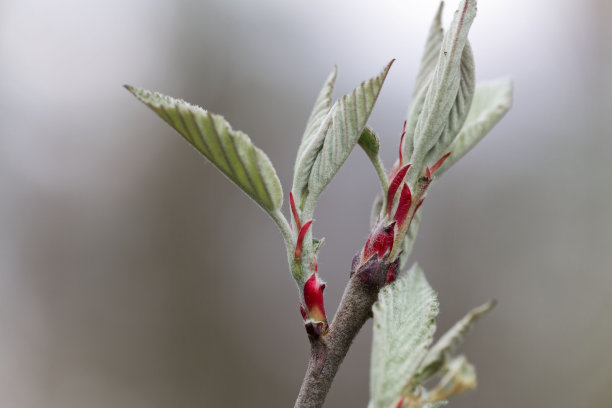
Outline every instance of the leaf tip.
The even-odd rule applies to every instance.
[[[385,76],[386,76],[391,67],[394,63],[396,60],[396,58],[394,58],[390,60],[390,61],[386,66],[384,70],[385,72]]]
[[[387,75],[391,67],[396,60],[394,57],[393,59],[391,59],[389,63],[387,63],[381,72],[378,77],[382,84],[386,78]]]
[[[491,299],[491,300],[482,306],[482,308],[483,312],[487,312],[493,309],[497,306],[498,302],[496,299]]]
[[[338,73],[338,68],[337,64],[334,64],[331,73],[330,73],[326,82],[329,86],[328,91],[328,95],[327,93],[328,98],[331,98],[333,92]],[[331,104],[331,99],[329,100]]]
[[[140,100],[141,100],[141,98],[138,93],[139,91],[139,89],[133,86],[128,84],[124,84],[123,87],[134,96]]]

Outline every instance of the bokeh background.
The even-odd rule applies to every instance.
[[[336,96],[347,93],[361,81],[376,74],[389,59],[397,58],[369,122],[381,135],[385,163],[393,163],[427,30],[438,3],[432,0],[347,0],[298,2],[274,0],[143,1],[7,0],[0,3],[0,406],[10,408],[290,407],[293,403],[307,362],[308,347],[298,310],[296,289],[288,271],[282,240],[272,221],[156,116],[120,87],[124,82],[177,96],[224,115],[235,128],[245,130],[270,156],[288,192],[295,152],[316,94],[334,63],[339,67]],[[471,34],[479,81],[509,75],[515,82],[515,107],[484,141],[431,188],[412,260],[420,262],[441,301],[438,332],[446,329],[472,307],[494,297],[500,304],[469,336],[462,350],[478,368],[480,388],[453,400],[453,407],[610,407],[612,403],[612,216],[609,211],[612,198],[612,4],[605,0],[482,1]],[[358,148],[323,195],[317,210],[314,233],[327,238],[318,267],[327,284],[326,301],[329,315],[336,311],[353,255],[366,239],[371,201],[378,190],[376,176]],[[367,399],[371,323],[359,334],[326,401],[329,407],[364,407]],[[449,1],[444,14],[447,26],[457,1]]]

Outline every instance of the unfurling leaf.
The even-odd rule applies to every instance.
[[[441,24],[441,16],[443,9],[444,3],[440,2],[438,10],[431,24],[425,46],[424,54],[423,54],[413,93],[413,99],[420,93],[420,91],[428,86],[438,60],[442,43],[444,36],[444,31]]]
[[[408,273],[399,276],[393,283],[386,286],[380,291],[377,302],[373,307],[374,320],[370,386],[370,401],[369,408],[388,408],[403,394],[405,385],[415,374],[431,342],[435,327],[435,317],[438,312],[438,302],[436,296],[418,265],[414,265]]]
[[[304,201],[309,199],[310,203],[309,209],[311,212],[317,200],[323,190],[329,183],[345,161],[357,143],[368,120],[387,74],[393,61],[391,61],[378,76],[364,82],[357,88],[337,101],[330,109],[314,136],[309,137],[306,145],[298,156],[295,171],[292,191],[300,208],[303,209]],[[313,214],[306,214],[310,218]]]
[[[222,116],[211,113],[197,106],[158,93],[132,87],[127,85],[126,88],[176,130],[192,145],[265,210],[272,214],[280,208],[282,203],[282,188],[274,167],[265,153],[254,145],[246,134],[240,131],[233,130],[229,124]]]
[[[438,160],[442,156],[447,153],[449,144],[455,139],[463,125],[468,114],[474,94],[475,84],[475,70],[472,50],[469,41],[466,41],[462,56],[460,63],[460,73],[459,86],[454,103],[448,115],[448,121],[437,142],[430,150],[426,157],[425,162],[427,166]]]
[[[473,95],[474,83],[474,67],[472,54],[467,39],[468,32],[476,14],[476,0],[463,0],[460,4],[449,30],[445,35],[441,44],[436,65],[430,80],[420,109],[418,97],[415,103],[417,108],[411,109],[409,120],[410,127],[414,123],[414,134],[409,127],[406,141],[404,145],[404,157],[408,158],[418,168],[436,161],[452,141],[459,131],[467,115]],[[414,109],[420,110],[416,124],[414,120]],[[419,95],[423,97],[422,90]]]
[[[418,383],[425,381],[441,369],[449,360],[451,355],[461,343],[465,335],[473,326],[476,321],[495,306],[495,300],[473,309],[442,336],[428,352],[422,363],[415,381]]]
[[[430,82],[438,60],[443,39],[444,33],[441,23],[441,16],[444,3],[441,2],[437,12],[431,24],[420,67],[413,92],[412,99],[406,122],[406,136],[404,137],[400,146],[400,151],[405,158],[410,160],[413,149],[413,144],[414,132],[417,121],[420,115]]]
[[[373,162],[377,161],[378,156],[380,147],[380,143],[378,138],[374,131],[368,127],[365,127],[358,141],[359,144],[369,158]]]
[[[380,146],[380,142],[378,137],[374,131],[371,128],[367,127],[363,131],[358,142],[370,160],[378,176],[382,191],[386,193],[389,182],[389,177],[386,172],[379,154]]]
[[[450,157],[442,166],[438,172],[438,176],[450,167],[474,147],[499,121],[506,113],[512,105],[513,96],[512,83],[509,79],[503,79],[492,82],[479,84],[476,88],[471,107],[465,122],[459,134],[451,144],[448,149],[451,153]]]
[[[332,95],[337,74],[337,68],[335,65],[332,71],[327,78],[316,100],[309,118],[306,125],[305,131],[303,135],[301,143],[299,147],[295,163],[297,166],[310,139],[316,135],[330,110],[332,105]]]

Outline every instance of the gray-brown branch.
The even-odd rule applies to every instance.
[[[314,408],[322,406],[335,376],[355,337],[363,325],[372,315],[372,307],[377,298],[379,289],[383,286],[388,265],[382,265],[377,262],[373,264],[369,263],[352,275],[345,289],[339,308],[327,333],[317,338],[310,338],[311,346],[311,354],[304,379],[294,407],[299,408]]]

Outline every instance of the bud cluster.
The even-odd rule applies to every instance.
[[[381,276],[370,276],[374,270],[379,274],[384,274],[384,283],[387,284],[394,281],[397,275],[397,262],[402,249],[402,245],[414,216],[422,204],[427,190],[432,180],[435,171],[440,168],[451,153],[445,154],[430,167],[426,167],[424,173],[421,177],[417,177],[412,189],[407,181],[409,172],[414,170],[412,164],[404,164],[401,148],[406,131],[406,123],[405,121],[400,143],[399,159],[394,166],[389,177],[389,185],[382,210],[384,210],[377,220],[364,246],[354,259],[352,273],[362,273],[377,281],[381,280]]]

